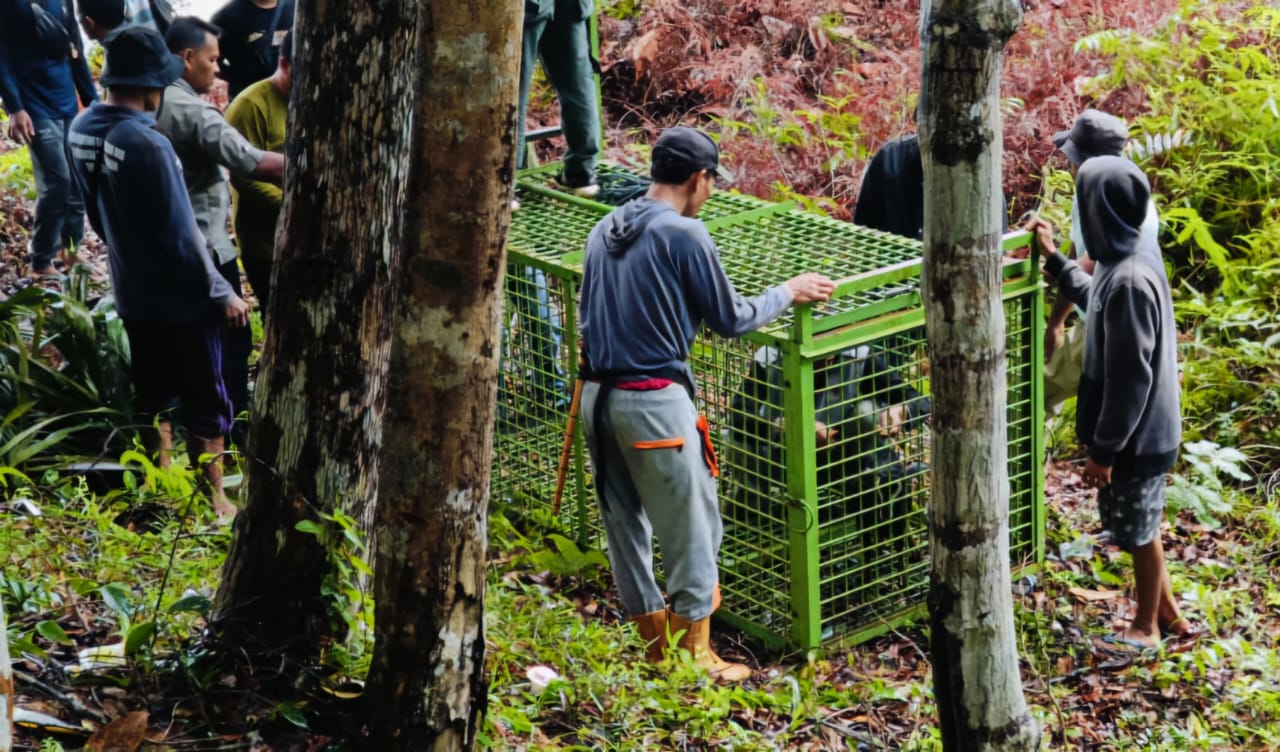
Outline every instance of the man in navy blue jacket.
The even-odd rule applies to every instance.
[[[108,244],[111,279],[117,308],[129,338],[136,405],[141,418],[158,429],[148,434],[148,447],[159,451],[162,466],[172,437],[168,414],[175,405],[187,430],[187,450],[193,461],[203,454],[220,454],[233,415],[221,374],[223,326],[247,326],[248,307],[215,268],[205,240],[197,226],[177,156],[169,140],[155,128],[154,113],[160,106],[163,90],[183,73],[183,59],[170,54],[158,31],[132,25],[107,38],[107,55],[110,71],[102,83],[110,89],[106,103],[96,103],[73,122],[69,139],[75,179],[86,195],[90,222]],[[212,461],[205,468],[216,512],[223,518],[235,513],[221,489],[221,463]]]
[[[68,41],[65,49],[50,50],[36,32],[36,13],[30,0],[0,0],[0,97],[9,116],[8,138],[29,148],[38,197],[29,248],[33,275],[39,276],[55,273],[53,262],[61,250],[78,248],[84,235],[84,204],[71,178],[66,155],[66,133],[79,108],[97,100],[92,78],[84,57],[71,0],[38,0],[38,4],[61,25]]]

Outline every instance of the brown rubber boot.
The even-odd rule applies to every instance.
[[[710,643],[710,617],[695,621],[691,621],[671,611],[668,616],[668,627],[672,634],[683,630],[684,634],[679,638],[678,646],[690,652],[696,664],[704,668],[714,680],[723,684],[739,682],[749,678],[752,672],[748,666],[724,661],[712,649]]]
[[[236,514],[237,508],[229,502],[223,490],[222,483],[223,468],[221,458],[225,445],[223,437],[207,438],[189,434],[187,439],[188,455],[192,467],[201,467],[210,486],[210,496],[215,514],[221,520],[228,520]],[[217,455],[202,467],[199,458],[203,455]]]
[[[667,642],[667,631],[668,613],[665,609],[638,615],[632,619],[636,624],[639,635],[647,644],[646,658],[650,663],[657,664],[663,660]]]

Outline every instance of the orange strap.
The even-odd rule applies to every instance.
[[[699,415],[697,423],[697,429],[702,438],[703,446],[703,457],[711,473],[712,477],[719,478],[719,473],[718,462],[711,439],[710,428],[705,416]]]
[[[633,443],[633,448],[641,450],[662,449],[682,449],[685,444],[685,439],[681,437],[663,439],[647,440],[637,441]]]

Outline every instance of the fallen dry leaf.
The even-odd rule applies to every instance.
[[[644,34],[633,43],[630,53],[634,66],[636,80],[642,79],[657,56],[659,51],[659,39],[660,29],[652,29]]]
[[[95,732],[89,739],[84,748],[86,752],[136,752],[144,739],[150,714],[145,711],[135,711],[118,718]]]
[[[1096,602],[1113,600],[1121,595],[1121,591],[1111,590],[1096,590],[1078,587],[1071,587],[1069,590],[1070,594],[1080,600],[1088,602]]]

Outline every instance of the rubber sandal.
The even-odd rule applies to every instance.
[[[1176,638],[1180,638],[1189,637],[1200,633],[1204,630],[1199,629],[1194,625],[1184,616],[1179,616],[1167,624],[1160,626],[1161,635],[1165,637]],[[1180,624],[1185,624],[1189,626],[1185,631],[1176,631],[1175,627]]]
[[[1159,645],[1148,645],[1113,634],[1103,636],[1102,641],[1115,648],[1113,652],[1154,656],[1158,651]]]

